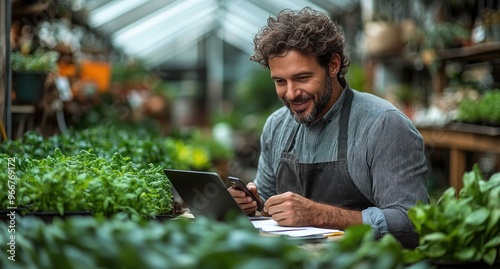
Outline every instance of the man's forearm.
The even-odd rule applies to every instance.
[[[316,203],[314,209],[317,217],[313,219],[313,226],[319,227],[339,229],[343,230],[348,227],[354,225],[358,225],[362,224],[362,215],[361,211],[349,210],[337,207],[330,205],[320,203]]]

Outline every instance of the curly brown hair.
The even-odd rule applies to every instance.
[[[269,69],[269,65],[268,60],[287,51],[292,49],[297,50],[306,55],[312,55],[316,56],[319,64],[326,68],[335,54],[339,54],[341,61],[341,66],[337,77],[343,79],[351,62],[344,52],[345,40],[342,27],[332,20],[325,14],[308,7],[298,11],[293,11],[289,9],[284,9],[278,14],[276,18],[270,17],[267,21],[267,26],[264,26],[255,36],[253,40],[254,44],[254,54],[250,58],[251,61],[257,62],[263,67]]]

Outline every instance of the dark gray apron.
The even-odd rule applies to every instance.
[[[347,139],[348,123],[353,96],[353,92],[350,88],[346,87],[344,102],[341,109],[339,123],[338,154],[337,161],[317,163],[300,163],[298,158],[294,155],[290,153],[293,148],[296,135],[301,124],[297,124],[289,137],[278,166],[276,189],[278,194],[290,191],[301,195],[314,201],[354,210],[361,210],[373,205],[360,191],[355,185],[348,171],[347,154]]]

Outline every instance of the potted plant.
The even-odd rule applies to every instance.
[[[365,8],[372,11],[366,13],[371,16],[364,23],[364,44],[366,53],[370,56],[381,57],[389,55],[398,55],[403,47],[403,39],[405,39],[405,33],[403,32],[400,15],[389,2],[381,1],[375,1],[371,8],[368,4]]]
[[[365,42],[366,50],[367,54],[375,56],[383,55],[396,54],[400,53],[402,48],[401,33],[401,28],[399,24],[392,21],[386,20],[373,20],[365,23],[364,27],[365,37]]]
[[[16,101],[20,103],[36,103],[43,97],[44,85],[47,74],[56,69],[58,57],[58,53],[54,51],[44,52],[40,50],[37,50],[32,53],[26,54],[19,52],[13,52],[11,55],[11,64],[13,72],[13,84],[16,95]]]

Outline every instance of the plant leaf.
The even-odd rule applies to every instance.
[[[461,250],[456,252],[454,255],[455,258],[460,261],[468,261],[472,259],[478,250],[474,247],[468,247],[470,248],[465,248]]]
[[[439,232],[436,232],[428,234],[421,238],[423,239],[421,240],[433,242],[439,241],[443,241],[447,239],[447,235],[443,233]]]
[[[500,235],[498,235],[496,236],[488,241],[488,243],[487,241],[484,246],[485,250],[487,248],[497,247],[500,246]]]
[[[479,209],[474,211],[470,214],[469,214],[465,220],[465,223],[471,225],[475,226],[479,226],[483,224],[486,221],[490,214],[490,211],[486,208],[481,208]]]
[[[497,251],[499,251],[495,248],[491,249],[487,252],[483,254],[483,259],[487,264],[491,265],[495,262],[497,255]]]

